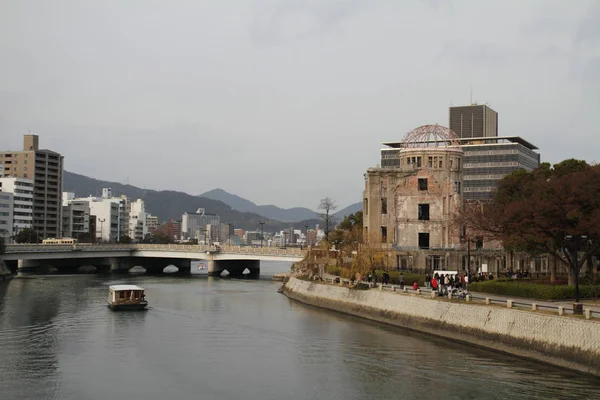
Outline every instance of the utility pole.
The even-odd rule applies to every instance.
[[[308,247],[308,225],[303,226],[305,227],[305,246]]]
[[[265,221],[261,220],[262,221],[259,221],[260,226],[261,224],[261,248],[263,247],[263,243],[264,233],[263,229],[264,227]]]

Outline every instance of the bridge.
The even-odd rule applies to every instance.
[[[170,244],[76,244],[72,245],[38,244],[14,244],[6,246],[6,251],[2,258],[11,270],[22,272],[43,272],[51,267],[71,271],[83,266],[92,266],[99,270],[108,270],[116,272],[125,272],[136,266],[141,266],[150,272],[162,271],[167,265],[174,265],[183,273],[190,273],[192,260],[202,260],[207,261],[209,276],[220,276],[225,270],[233,277],[243,275],[245,269],[249,271],[248,277],[258,277],[260,270],[260,261],[285,261],[294,262],[302,260],[308,250],[296,248],[188,245]]]

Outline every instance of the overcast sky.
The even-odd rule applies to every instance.
[[[448,124],[448,106],[469,104],[472,85],[474,101],[486,102],[499,113],[500,135],[520,135],[539,147],[543,161],[555,162],[571,157],[600,162],[600,1],[480,1],[321,0],[59,1],[3,0],[0,4],[0,148],[19,150],[24,132],[39,133],[41,146],[64,154],[66,170],[105,180],[119,181],[153,189],[174,189],[196,194],[219,187],[258,203],[316,208],[321,198],[331,196],[342,207],[361,200],[364,170],[379,163],[381,142],[401,139],[411,128],[430,123]]]

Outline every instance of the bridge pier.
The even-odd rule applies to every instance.
[[[234,278],[240,278],[245,277],[255,279],[259,278],[260,270],[260,260],[210,260],[208,263],[208,276],[221,276],[222,272],[226,270],[230,274],[227,276]],[[248,268],[249,273],[244,275],[244,272]]]
[[[113,272],[126,272],[134,266],[130,257],[112,257],[107,260],[109,261],[110,267],[110,271]]]
[[[40,273],[43,267],[43,265],[40,261],[36,260],[29,260],[19,259],[17,262],[17,274],[29,274]]]

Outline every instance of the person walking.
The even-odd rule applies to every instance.
[[[401,289],[404,289],[404,278],[403,273],[400,273],[399,279],[399,283],[401,287]]]
[[[428,272],[425,277],[425,284],[426,288],[430,288],[431,281],[431,277]]]

